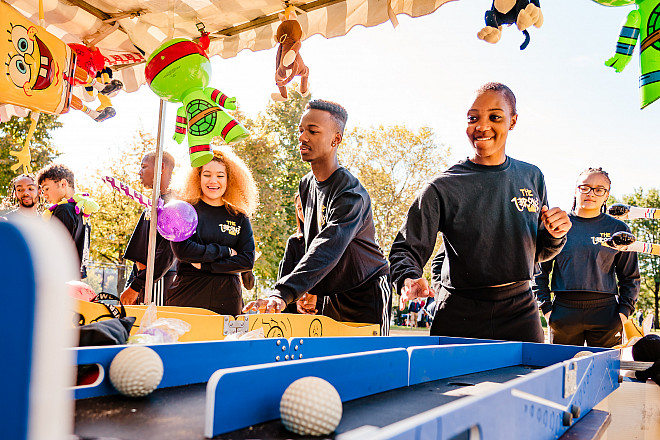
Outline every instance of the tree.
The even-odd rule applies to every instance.
[[[416,195],[427,181],[440,170],[446,167],[450,151],[449,148],[437,142],[432,129],[424,126],[416,133],[404,126],[397,125],[385,127],[381,125],[367,129],[357,128],[347,132],[339,149],[341,163],[355,174],[370,194],[377,239],[384,252],[388,255],[392,243]]]
[[[90,246],[90,260],[99,262],[110,263],[117,265],[117,292],[123,291],[126,279],[125,273],[127,268],[127,263],[122,256],[144,207],[131,199],[114,190],[100,179],[103,175],[109,175],[123,181],[133,188],[146,194],[151,192],[145,192],[139,181],[138,173],[142,157],[149,151],[156,150],[156,141],[150,133],[139,130],[136,135],[132,144],[123,149],[110,161],[108,166],[91,174],[95,177],[80,181],[79,188],[88,191],[101,207],[100,211],[91,216],[92,232]]]
[[[432,128],[422,126],[417,133],[404,126],[397,125],[385,127],[381,125],[367,129],[357,128],[347,132],[339,148],[340,162],[356,175],[370,195],[377,239],[386,257],[389,253],[391,246],[414,199],[427,181],[440,170],[446,167],[451,149],[436,141]],[[431,257],[424,268],[424,277],[431,281]],[[437,253],[443,240],[438,235],[433,255]],[[394,292],[393,307],[398,308],[398,296],[401,292]]]
[[[12,150],[19,150],[24,143],[31,123],[31,117],[22,118],[12,117],[9,121],[0,123],[0,190],[3,194],[7,194],[9,184],[16,175],[24,171],[20,168],[17,172],[11,170],[11,166],[17,162],[16,158],[8,153]],[[47,165],[60,154],[53,146],[51,131],[62,126],[55,115],[41,114],[30,143],[31,154],[33,171],[37,171]]]
[[[294,195],[298,188],[299,181],[310,169],[308,164],[301,161],[298,146],[298,126],[306,105],[312,96],[303,97],[295,91],[295,85],[289,91],[289,99],[285,102],[271,102],[263,112],[253,121],[238,112],[234,115],[252,133],[249,138],[234,145],[234,149],[246,162],[252,171],[260,193],[260,205],[252,221],[257,250],[263,254],[255,264],[254,272],[261,280],[267,280],[269,284],[276,280],[279,262],[283,255],[288,237],[295,231],[296,225],[295,218]]]
[[[641,284],[640,298],[638,302],[638,308],[642,308],[646,310],[653,308],[655,319],[655,328],[658,328],[659,319],[660,287],[660,257],[651,255],[639,253],[639,260],[640,274],[642,279]],[[629,223],[632,232],[638,241],[654,243],[660,243],[660,221],[651,219],[639,219]],[[660,192],[657,188],[649,189],[646,193],[642,188],[634,189],[634,193],[623,197],[625,203],[635,206],[643,207],[660,208]]]

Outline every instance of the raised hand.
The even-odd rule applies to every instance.
[[[570,229],[572,225],[570,220],[566,212],[557,207],[549,208],[546,206],[541,207],[541,219],[545,227],[553,238],[563,238]]]

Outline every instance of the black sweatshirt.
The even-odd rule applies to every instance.
[[[278,280],[292,272],[295,267],[302,258],[305,253],[305,244],[303,236],[300,234],[294,234],[288,238],[283,257],[279,264],[278,271]]]
[[[302,179],[299,186],[299,193],[304,212],[304,236],[306,252],[291,273],[281,278],[275,285],[276,295],[283,299],[287,304],[297,299],[305,292],[320,296],[329,296],[355,289],[380,276],[388,273],[388,265],[376,241],[370,198],[366,190],[360,183],[347,169],[340,167],[329,178],[319,183],[311,172]]]
[[[124,253],[124,258],[128,260],[146,265],[148,257],[148,249],[150,222],[149,218],[150,210],[145,209],[142,213]],[[156,238],[154,273],[154,283],[163,277],[169,270],[174,268],[175,259],[169,241],[164,238],[157,231]],[[135,267],[136,276],[131,279],[129,287],[138,292],[144,289],[146,284],[146,269],[139,270]],[[165,194],[161,196],[164,202],[168,202],[171,198],[171,194]]]
[[[496,166],[478,165],[466,159],[455,164],[428,183],[414,201],[399,232],[394,240],[389,257],[393,279],[399,292],[406,278],[422,278],[424,266],[432,254],[438,232],[442,232],[446,259],[442,266],[441,281],[443,286],[450,289],[478,289],[514,282],[529,281],[533,278],[535,262],[545,261],[555,256],[562,248],[566,238],[555,239],[544,229],[541,219],[541,207],[548,204],[543,174],[536,166],[507,157],[503,164]]]
[[[637,253],[618,251],[601,244],[614,233],[620,231],[631,231],[625,223],[606,214],[602,214],[593,218],[583,218],[571,213],[572,226],[567,235],[567,243],[561,252],[553,259],[541,264],[541,273],[535,277],[533,288],[544,314],[552,310],[551,292],[589,292],[613,295],[619,295],[619,312],[629,316],[634,309],[640,291],[640,277]],[[551,290],[549,283],[550,272],[552,275]]]
[[[89,244],[90,236],[89,225],[84,222],[82,213],[76,214],[75,209],[76,203],[69,202],[57,205],[52,212],[52,217],[57,218],[66,228],[69,232],[75,244],[78,254],[81,273],[83,279],[86,275],[86,266],[89,255]]]
[[[255,246],[251,224],[248,218],[242,214],[233,215],[223,206],[211,206],[200,200],[194,207],[198,215],[198,224],[196,232],[186,241],[170,243],[175,256],[180,262],[167,305],[173,305],[203,307],[208,308],[214,296],[222,296],[231,297],[231,301],[234,306],[241,302],[241,292],[239,274],[253,268],[255,256]],[[201,269],[194,268],[190,263],[201,263]],[[230,249],[234,249],[238,254],[230,257]]]

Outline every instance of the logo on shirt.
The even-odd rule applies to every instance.
[[[597,245],[599,244],[605,246],[610,247],[605,244],[605,241],[609,239],[611,237],[611,233],[609,232],[602,232],[601,231],[600,236],[591,236],[592,244]]]
[[[222,232],[225,232],[231,235],[235,236],[239,234],[241,229],[241,227],[240,226],[236,226],[236,222],[228,220],[227,219],[226,224],[219,224],[219,226]]]
[[[321,209],[317,212],[317,224],[319,225],[319,229],[323,228],[326,225],[327,221],[327,216],[326,207],[325,205],[321,205]]]
[[[526,209],[530,212],[534,213],[540,211],[540,202],[538,198],[534,195],[533,191],[529,189],[524,188],[519,190],[521,193],[521,197],[514,197],[510,200],[515,206],[518,211],[522,212]]]

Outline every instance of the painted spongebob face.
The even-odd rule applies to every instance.
[[[0,102],[30,109],[30,110],[53,114],[65,113],[69,109],[71,85],[66,79],[74,76],[75,57],[68,45],[45,29],[33,23],[5,2],[0,1],[0,56],[3,62],[0,66]]]
[[[55,78],[58,83],[59,73],[54,71],[57,65],[53,60],[51,52],[43,42],[36,35],[37,28],[33,26],[27,27],[20,25],[12,25],[11,30],[6,31],[11,35],[9,40],[12,44],[12,50],[8,54],[7,75],[16,86],[22,89],[27,96],[31,96],[33,90],[43,90],[49,88]]]

